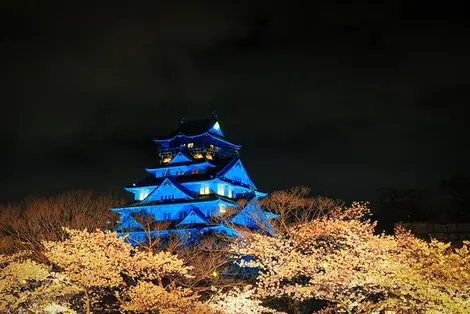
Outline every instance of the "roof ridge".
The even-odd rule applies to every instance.
[[[146,200],[150,200],[152,195],[166,182],[168,181],[179,190],[184,194],[185,194],[191,198],[192,199],[196,198],[192,191],[184,187],[173,179],[172,177],[165,177],[161,183],[157,186],[153,190],[147,197],[140,202],[140,204],[145,204],[150,201],[146,201]]]

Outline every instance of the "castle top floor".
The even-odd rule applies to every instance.
[[[224,135],[219,124],[217,115],[214,114],[212,118],[208,119],[193,121],[186,121],[182,118],[178,128],[167,136],[154,139],[154,141],[157,145],[161,164],[167,163],[180,153],[190,156],[196,160],[204,160],[211,161],[231,157],[238,155],[241,146],[229,141]]]

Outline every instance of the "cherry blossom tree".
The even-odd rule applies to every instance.
[[[269,194],[266,198],[260,199],[260,205],[267,210],[280,215],[279,218],[272,221],[273,227],[280,232],[285,232],[294,225],[305,223],[320,217],[326,213],[343,205],[342,201],[323,196],[313,196],[310,188],[303,186],[295,186],[289,189],[275,191]]]
[[[447,244],[434,240],[429,243],[418,239],[401,229],[397,230],[394,236],[374,233],[375,224],[367,220],[369,212],[365,204],[354,203],[350,208],[334,210],[322,217],[300,225],[290,228],[284,233],[271,237],[255,234],[234,246],[235,255],[241,259],[241,267],[255,267],[259,270],[256,286],[256,293],[259,298],[275,298],[286,297],[300,301],[315,299],[330,302],[329,310],[334,312],[363,313],[378,313],[386,309],[392,309],[397,312],[408,310],[433,313],[470,313],[470,265],[469,242],[464,242],[462,248],[454,248]],[[251,261],[242,258],[250,255]]]
[[[136,291],[142,291],[142,287],[148,287],[155,284],[155,291],[172,293],[179,290],[172,284],[176,277],[189,277],[190,267],[185,266],[183,261],[176,256],[167,252],[154,253],[150,251],[140,251],[132,246],[114,232],[89,232],[85,230],[75,230],[65,229],[69,237],[63,241],[54,241],[44,242],[45,254],[49,260],[70,279],[71,283],[79,289],[84,296],[85,307],[86,313],[91,313],[91,308],[95,305],[99,306],[103,296],[113,294],[123,304],[124,308],[136,308],[136,304],[145,306],[146,302],[136,302]],[[149,293],[141,295],[139,300],[155,297]],[[140,310],[152,310],[144,308]]]
[[[57,312],[57,309],[62,309],[62,314],[66,310],[70,313],[76,313],[70,309],[70,304],[65,296],[73,294],[78,291],[66,281],[68,280],[63,275],[52,272],[50,266],[39,263],[30,259],[30,252],[26,251],[11,255],[0,255],[0,313],[52,313]]]
[[[262,302],[256,297],[254,289],[249,285],[242,288],[236,287],[225,292],[218,291],[208,303],[211,308],[226,314],[266,314],[270,313],[277,314],[285,314],[284,312],[280,312],[262,305]]]

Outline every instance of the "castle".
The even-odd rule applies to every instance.
[[[134,201],[125,206],[111,209],[120,215],[120,221],[116,229],[122,234],[127,234],[129,240],[136,242],[145,241],[146,237],[164,237],[171,233],[178,233],[193,237],[208,232],[223,233],[229,236],[236,236],[238,227],[270,233],[274,232],[269,221],[278,216],[262,209],[258,203],[258,199],[264,197],[266,193],[259,191],[248,175],[240,159],[239,153],[241,146],[229,141],[222,132],[217,115],[213,114],[211,119],[192,121],[181,120],[178,129],[164,137],[154,139],[160,160],[157,166],[146,169],[148,176],[141,181],[124,188],[133,195]],[[141,223],[145,217],[146,224]]]

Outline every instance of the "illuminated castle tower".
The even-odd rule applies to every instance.
[[[173,232],[193,236],[210,231],[231,236],[238,233],[231,227],[237,225],[251,229],[272,232],[269,220],[278,216],[262,210],[256,200],[267,195],[257,189],[245,170],[239,156],[240,145],[235,144],[226,139],[220,127],[217,117],[214,113],[212,119],[195,121],[181,121],[178,129],[166,137],[154,139],[158,147],[160,162],[158,166],[145,169],[150,174],[143,180],[124,189],[134,194],[134,201],[126,206],[111,209],[120,215],[120,223],[117,230],[128,235],[130,240],[145,241],[144,228],[137,217],[144,217],[165,226],[164,230],[159,229],[151,231],[151,237],[163,237]],[[245,204],[242,208],[236,202],[242,198]]]

